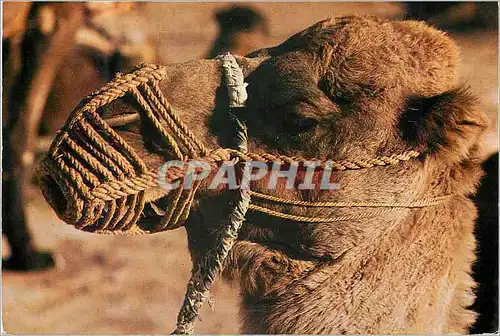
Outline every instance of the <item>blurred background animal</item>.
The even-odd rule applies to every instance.
[[[269,29],[267,20],[264,14],[258,10],[251,7],[243,6],[236,6],[217,11],[215,15],[218,27],[218,35],[206,58],[213,58],[225,52],[230,52],[233,54],[243,56],[257,49],[265,47],[269,38]]]
[[[5,79],[3,87],[3,133],[4,145],[3,204],[4,232],[11,246],[11,258],[4,263],[4,268],[29,270],[53,266],[53,261],[49,254],[36,252],[29,236],[25,221],[25,187],[29,186],[32,174],[32,166],[37,148],[44,150],[78,101],[110,80],[118,71],[127,69],[141,62],[154,62],[155,50],[139,29],[129,30],[127,34],[113,32],[113,20],[125,20],[132,9],[138,10],[140,5],[128,3],[7,3],[4,8],[3,73]],[[49,138],[45,141],[38,136],[44,134]]]
[[[55,79],[55,72],[65,56],[64,43],[72,38],[83,17],[80,4],[76,6],[60,5],[50,11],[42,10],[38,11],[39,6],[35,4],[23,4],[23,8],[11,4],[4,9],[8,12],[18,11],[17,15],[10,14],[11,20],[4,25],[13,27],[6,30],[10,33],[3,36],[4,49],[3,56],[3,72],[6,76],[8,86],[3,87],[3,150],[2,201],[3,233],[7,236],[11,249],[11,256],[2,267],[20,270],[38,269],[53,266],[54,261],[48,253],[36,251],[26,226],[24,210],[25,203],[24,185],[26,174],[33,160],[32,147],[37,136],[37,128],[49,89]],[[55,10],[61,18],[59,28],[44,48],[42,43],[47,42],[43,37],[53,32],[55,25]],[[26,42],[33,31],[37,31],[41,44],[37,46]],[[39,52],[38,67],[35,67],[35,52]]]
[[[476,29],[496,29],[498,26],[498,6],[496,2],[453,2],[445,1],[439,2],[431,1],[425,2],[416,1],[404,3],[407,8],[406,17],[410,19],[426,21],[441,29],[453,31],[470,31]]]

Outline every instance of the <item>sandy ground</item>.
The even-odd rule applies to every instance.
[[[77,231],[61,222],[44,201],[40,193],[34,189],[27,206],[29,225],[38,247],[56,252],[57,268],[47,271],[25,274],[4,271],[2,279],[3,317],[3,329],[9,333],[34,334],[38,333],[97,334],[145,334],[170,333],[174,328],[177,313],[182,301],[191,266],[184,229],[154,235],[130,237],[99,236]],[[212,19],[214,8],[225,7],[225,3],[172,4],[149,4],[146,9],[147,21],[145,28],[153,40],[157,42],[162,62],[180,62],[203,57],[216,35],[216,26]],[[498,106],[497,31],[452,34],[462,49],[462,77],[481,98],[483,108],[492,120],[486,151],[491,153],[497,149],[497,112]],[[272,43],[277,43],[294,33],[326,17],[357,13],[390,16],[400,13],[403,6],[395,3],[319,3],[259,3],[254,6],[265,12],[271,23]],[[205,305],[196,329],[197,333],[237,333],[239,329],[237,288],[218,280],[213,292],[213,309]],[[5,258],[9,253],[8,244],[3,243],[2,254]]]

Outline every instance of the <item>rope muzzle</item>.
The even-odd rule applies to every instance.
[[[174,198],[178,201],[187,200],[187,204],[181,209],[172,209],[168,214],[172,219],[160,228],[154,227],[146,229],[137,224],[146,204],[146,190],[158,187],[156,174],[148,168],[136,152],[109,124],[116,124],[116,120],[107,121],[104,117],[103,107],[111,102],[126,95],[132,96],[141,107],[141,111],[156,128],[172,152],[175,158],[183,160],[205,153],[206,149],[198,141],[191,141],[173,119],[164,111],[168,106],[158,84],[165,76],[165,67],[150,65],[143,65],[130,74],[117,76],[115,80],[85,100],[73,113],[54,141],[46,156],[39,166],[39,172],[43,194],[60,218],[81,230],[102,233],[112,232],[121,233],[143,233],[171,228],[186,219],[193,199],[192,192],[180,190]]]

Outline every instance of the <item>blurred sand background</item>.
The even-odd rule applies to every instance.
[[[101,236],[80,232],[60,221],[45,202],[37,189],[33,188],[27,208],[29,225],[37,247],[56,252],[57,264],[56,269],[31,273],[17,273],[4,271],[2,275],[3,321],[4,332],[12,333],[33,334],[38,333],[97,334],[167,334],[174,330],[177,313],[181,305],[191,266],[184,229],[154,235],[130,237]],[[217,8],[227,7],[228,3],[149,3],[145,9],[143,25],[150,38],[156,42],[161,63],[181,62],[204,57],[217,33],[213,13]],[[451,34],[462,49],[461,76],[481,98],[483,107],[492,121],[486,152],[497,150],[498,69],[498,32],[490,29]],[[278,43],[294,33],[324,18],[349,14],[369,14],[386,17],[402,15],[405,6],[397,3],[256,3],[251,6],[262,11],[269,19],[272,45]],[[196,329],[196,333],[239,333],[238,288],[219,280],[213,291],[213,308],[205,304]],[[8,256],[9,250],[4,238],[2,246],[2,257]],[[128,23],[123,22],[121,29],[126,29]]]

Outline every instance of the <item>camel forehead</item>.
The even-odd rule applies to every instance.
[[[381,47],[390,46],[392,52],[403,52],[397,48],[414,49],[410,53],[416,54],[419,45],[423,48],[432,48],[436,59],[443,56],[440,54],[456,53],[457,47],[446,34],[420,21],[386,21],[373,18],[353,16],[333,18],[321,21],[292,36],[279,45],[269,49],[269,55],[277,56],[290,51],[301,50],[316,52],[323,47],[329,46],[334,47],[336,52],[349,56],[354,53],[377,46]],[[379,51],[372,49],[372,53],[378,55]]]
[[[278,46],[251,54],[249,56],[271,56],[282,67],[293,67],[300,61],[312,56],[313,61],[308,59],[309,71],[320,79],[325,79],[333,84],[339,85],[339,90],[355,90],[351,84],[360,85],[371,85],[377,90],[400,88],[407,95],[430,96],[444,92],[454,87],[457,81],[457,66],[459,54],[458,47],[446,34],[428,26],[424,22],[406,21],[384,21],[363,17],[343,17],[322,21],[296,34]]]

